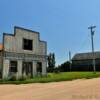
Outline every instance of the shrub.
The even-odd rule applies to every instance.
[[[14,74],[7,80],[12,81],[16,81],[17,79],[16,74]]]

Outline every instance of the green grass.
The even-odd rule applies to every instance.
[[[92,72],[65,72],[63,73],[57,73],[59,74],[53,73],[49,73],[47,77],[37,77],[30,79],[22,80],[10,81],[4,80],[0,80],[0,84],[20,84],[35,83],[42,83],[53,82],[66,81],[78,79],[88,79],[93,78],[100,77],[100,72],[96,72],[96,74],[95,74]]]

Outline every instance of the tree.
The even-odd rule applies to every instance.
[[[70,63],[71,62],[67,61],[62,64],[58,66],[60,72],[66,72],[70,71]]]
[[[52,65],[55,69],[55,54],[53,52],[52,57]]]
[[[50,53],[48,56],[48,72],[53,72],[53,71],[55,67],[55,54],[54,53]]]

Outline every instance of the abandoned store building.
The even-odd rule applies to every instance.
[[[22,77],[24,75],[32,77],[38,75],[38,74],[45,75],[46,75],[47,59],[47,43],[45,41],[41,41],[40,38],[40,34],[41,33],[30,30],[19,27],[14,27],[14,34],[3,33],[3,41],[1,45],[0,43],[0,70],[1,76],[4,80],[4,78],[9,78],[13,76],[14,74],[18,78]]]
[[[93,53],[91,52],[87,52],[89,53],[78,53],[73,56],[72,61],[72,70],[75,71],[93,71]],[[94,53],[95,57],[96,71],[100,71],[100,52],[96,52]]]

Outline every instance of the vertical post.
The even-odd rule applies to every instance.
[[[95,74],[96,72],[95,59],[95,58],[94,45],[94,38],[93,40],[94,33],[93,29],[97,27],[95,26],[91,26],[87,29],[90,29],[91,33],[91,38],[92,48],[92,52],[93,64],[93,70]]]
[[[37,62],[35,61],[33,61],[33,69],[32,67],[33,71],[31,72],[33,72],[33,76],[34,78],[37,74]]]
[[[22,65],[22,60],[18,60],[18,66],[17,64],[18,70],[17,77],[19,80],[22,76],[22,67],[23,63]]]
[[[42,75],[45,76],[46,76],[46,66],[47,64],[44,60],[42,63]]]
[[[70,73],[71,71],[71,62],[72,64],[71,59],[71,52],[69,50],[69,56],[70,68]]]
[[[2,74],[3,79],[7,79],[9,75],[9,73],[10,61],[7,59],[3,59],[3,74],[2,72],[3,76]]]

